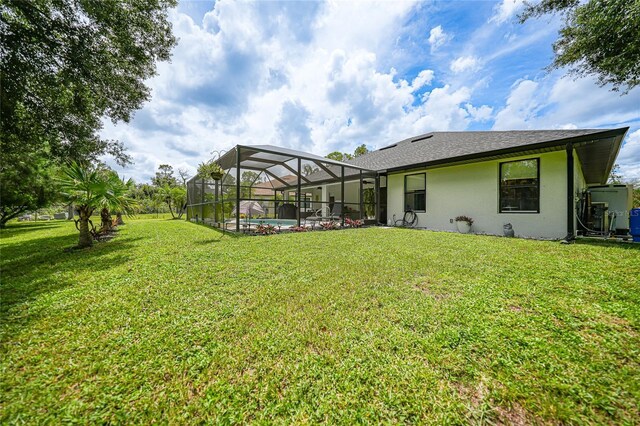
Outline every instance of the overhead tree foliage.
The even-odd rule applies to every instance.
[[[317,167],[313,166],[310,164],[304,164],[302,168],[302,175],[304,176],[308,176],[319,171],[320,169]]]
[[[172,166],[167,164],[161,164],[152,179],[152,184],[160,188],[166,185],[173,187],[178,185],[178,181],[174,175],[174,171]]]
[[[611,84],[613,89],[627,91],[640,84],[640,0],[589,0],[585,2],[580,0],[543,0],[537,4],[528,4],[520,18],[521,22],[551,13],[562,13],[565,18],[565,25],[560,31],[559,39],[553,45],[555,56],[551,69],[569,66],[573,75],[595,75],[600,85]]]
[[[363,145],[358,146],[354,151],[353,157],[358,157],[365,154],[369,152],[369,151],[365,144],[361,144]]]
[[[120,163],[129,161],[121,144],[115,141],[103,140],[97,135],[103,117],[107,117],[114,122],[130,120],[133,111],[140,108],[150,95],[150,91],[143,82],[155,74],[157,60],[168,60],[175,41],[167,15],[169,8],[175,5],[175,0],[126,0],[110,1],[74,0],[7,0],[0,5],[1,26],[0,31],[0,75],[2,86],[1,120],[3,138],[17,138],[24,144],[49,143],[53,157],[84,159],[95,158],[105,153],[112,154]]]
[[[353,154],[343,153],[339,151],[335,151],[328,154],[324,157],[337,161],[347,161],[365,154],[369,152],[369,151],[365,144],[363,144],[357,147],[356,147]]]
[[[168,9],[176,4],[176,0],[116,0],[104,1],[82,0],[3,0],[0,4],[0,157],[3,184],[18,193],[29,193],[30,183],[11,159],[22,154],[59,165],[68,161],[97,161],[102,155],[112,155],[120,165],[131,162],[121,142],[101,138],[98,133],[105,118],[114,122],[129,121],[133,112],[149,99],[150,91],[143,82],[155,74],[157,61],[168,60],[175,41],[168,18]],[[11,199],[2,197],[2,210],[26,203],[18,201],[17,205],[8,205]],[[42,170],[32,170],[42,179]]]
[[[609,176],[608,181],[608,183],[613,184],[619,184],[623,182],[624,178],[621,173],[620,166],[617,164],[615,164],[612,169]]]
[[[340,151],[335,151],[326,155],[326,158],[331,159],[337,161],[345,161],[353,158],[351,154],[339,152]]]

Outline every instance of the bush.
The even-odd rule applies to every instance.
[[[363,226],[364,225],[364,221],[360,219],[354,220],[350,218],[345,218],[345,225],[349,227],[355,228],[359,228]]]
[[[277,232],[276,228],[273,225],[269,224],[261,224],[256,227],[256,233],[262,235],[267,235],[276,234]]]
[[[456,222],[467,222],[468,225],[472,227],[473,221],[474,223],[473,219],[467,216],[461,215],[462,216],[457,216],[455,219]]]
[[[309,228],[301,226],[296,226],[289,228],[290,231],[295,232],[305,232],[309,231]]]
[[[337,222],[333,221],[328,221],[330,222],[324,222],[320,223],[320,226],[325,230],[334,230],[338,228],[338,226]]]

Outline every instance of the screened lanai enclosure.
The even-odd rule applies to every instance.
[[[295,150],[268,145],[250,146],[239,145],[227,152],[216,161],[225,172],[220,180],[197,176],[187,182],[187,219],[236,232],[250,231],[259,225],[269,224],[281,230],[302,226],[312,228],[320,227],[323,223],[332,222],[341,227],[349,220],[361,220],[366,224],[376,224],[379,218],[379,179],[376,172],[358,167],[354,165]]]

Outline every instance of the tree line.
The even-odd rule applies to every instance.
[[[48,206],[56,202],[77,202],[81,199],[88,202],[92,211],[109,206],[114,193],[121,194],[127,183],[117,179],[101,160],[107,155],[121,165],[130,164],[132,160],[121,141],[106,139],[99,135],[105,119],[115,123],[130,121],[134,112],[150,98],[150,89],[143,83],[156,74],[156,62],[169,60],[172,48],[176,43],[168,16],[169,10],[177,5],[176,0],[125,0],[107,1],[45,0],[34,1],[4,0],[0,5],[0,227],[21,214]],[[82,230],[86,229],[85,216],[76,203],[76,214],[80,213]],[[80,246],[88,244],[86,238],[81,238]]]

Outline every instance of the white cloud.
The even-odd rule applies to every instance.
[[[431,51],[432,53],[445,44],[449,39],[450,41],[451,36],[445,33],[440,24],[430,30],[430,34],[428,40],[431,47]]]
[[[565,77],[556,80],[549,92],[544,95],[553,106],[553,112],[545,116],[543,123],[556,127],[571,123],[581,127],[597,127],[607,123],[622,123],[640,118],[640,88],[636,88],[626,95],[621,96],[619,92],[612,92],[609,87],[598,87],[595,77],[589,77],[576,79]]]
[[[413,91],[415,91],[421,88],[426,85],[430,85],[434,77],[434,70],[422,70],[416,77],[411,84]]]
[[[286,101],[281,108],[280,116],[276,124],[277,132],[274,138],[275,144],[291,148],[307,151],[312,147],[311,130],[309,126],[309,120],[310,116],[309,112],[303,104],[299,101]]]
[[[624,178],[632,180],[640,180],[640,129],[628,134],[619,154],[617,163],[619,164],[621,173]]]
[[[539,104],[536,98],[536,92],[540,84],[530,80],[522,80],[515,85],[506,101],[506,106],[497,113],[493,128],[495,130],[524,129],[532,127],[530,121],[535,117]]]
[[[640,117],[631,100],[640,94],[637,90],[622,98],[596,86],[593,80],[558,80],[557,75],[519,80],[509,90],[505,100],[483,97],[481,102],[475,97],[513,82],[515,71],[508,71],[508,78],[491,74],[489,68],[491,60],[509,58],[520,50],[501,50],[492,58],[486,47],[496,48],[493,37],[502,30],[483,21],[483,27],[493,27],[484,38],[473,36],[474,46],[456,46],[452,41],[436,55],[429,56],[423,38],[424,25],[419,32],[406,32],[406,25],[423,5],[415,8],[412,3],[312,2],[263,2],[249,3],[219,0],[198,23],[184,13],[172,12],[171,17],[179,42],[171,62],[159,64],[159,74],[148,82],[154,95],[129,125],[105,123],[103,136],[123,141],[137,164],[124,172],[139,180],[150,179],[159,163],[171,163],[175,168],[185,167],[194,172],[198,163],[211,157],[211,150],[227,149],[237,144],[274,144],[306,150],[322,155],[335,150],[350,151],[364,142],[373,149],[416,134],[434,130],[463,130],[477,122],[479,128],[526,128],[595,127]],[[431,29],[429,47],[437,49],[452,38],[439,26]],[[520,38],[514,39],[519,49],[538,40],[516,31]],[[482,77],[475,72],[484,67]],[[420,47],[411,44],[420,39]]]
[[[562,129],[611,127],[620,127],[625,123],[640,120],[640,104],[636,101],[640,96],[640,88],[634,89],[628,94],[622,96],[618,93],[610,91],[610,87],[598,87],[595,78],[591,77],[576,79],[548,76],[540,80],[522,80],[513,86],[504,107],[497,113],[493,129],[537,128]]]
[[[395,68],[381,69],[379,58],[387,58],[396,47],[394,43],[413,4],[382,2],[376,6],[354,2],[315,4],[310,16],[304,15],[304,25],[298,25],[299,12],[287,2],[250,4],[221,0],[204,17],[200,25],[187,15],[173,11],[171,17],[179,42],[171,62],[160,64],[159,75],[149,81],[154,97],[136,116],[130,125],[105,125],[103,136],[123,140],[137,163],[131,171],[137,180],[149,179],[159,164],[170,163],[176,167],[186,167],[194,173],[198,163],[211,157],[211,150],[228,149],[237,144],[275,144],[322,154],[335,150],[349,151],[364,142],[373,147],[385,145],[392,141],[428,130],[463,129],[471,122],[486,120],[488,106],[474,108],[471,104],[471,88],[447,85],[422,93],[434,81],[433,69],[422,69],[411,82],[398,77]],[[369,30],[373,24],[376,28],[375,34]]]
[[[464,130],[473,119],[469,113],[465,106],[471,95],[471,89],[464,87],[457,90],[446,84],[444,87],[433,89],[431,92],[424,95],[424,104],[414,112],[415,120],[411,126],[412,130],[407,136],[411,134],[417,134],[432,130],[442,131],[445,130]]]
[[[480,67],[480,59],[474,56],[466,56],[462,57],[459,57],[452,61],[450,65],[450,70],[456,73],[460,73],[466,71],[477,71]]]
[[[489,22],[495,22],[496,24],[500,24],[505,22],[513,18],[520,10],[525,3],[525,0],[501,0],[503,1],[495,6],[494,10],[494,14],[489,20]]]
[[[475,121],[482,122],[486,122],[492,118],[493,108],[486,105],[482,105],[481,107],[475,108],[470,104],[466,104],[465,107],[469,114],[473,119]]]

